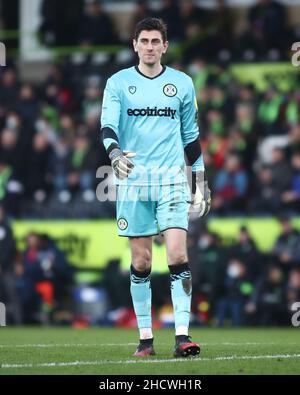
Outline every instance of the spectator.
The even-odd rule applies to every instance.
[[[22,169],[21,168],[23,164],[22,157],[22,153],[20,149],[18,132],[12,129],[5,128],[0,135],[0,157],[2,162],[10,166],[13,172],[20,177]]]
[[[41,38],[44,44],[50,46],[60,46],[77,45],[76,36],[74,33],[74,26],[77,26],[79,22],[82,9],[82,1],[75,2],[71,0],[64,0],[63,6],[59,0],[43,0],[41,4],[41,10],[40,14],[41,18],[41,24],[39,28]]]
[[[40,234],[40,258],[42,262],[42,266],[44,271],[45,278],[50,278],[53,286],[54,308],[59,309],[64,303],[66,298],[70,297],[72,282],[73,284],[73,271],[71,267],[68,263],[63,252],[59,249],[53,240],[46,234]]]
[[[19,216],[19,209],[21,186],[14,178],[13,172],[10,166],[9,166],[4,162],[0,160],[0,203],[6,210],[9,215]]]
[[[239,229],[238,241],[230,247],[228,253],[232,256],[238,257],[240,259],[246,264],[249,279],[254,282],[258,277],[262,270],[262,264],[263,264],[261,255],[256,247],[254,240],[252,239],[248,229],[244,225]]]
[[[24,315],[26,323],[39,322],[49,322],[52,313],[54,309],[64,302],[62,298],[68,294],[69,288],[72,281],[72,271],[66,262],[64,256],[51,240],[46,236],[32,233],[27,236],[27,247],[23,255],[23,275],[20,284],[20,294],[22,299]]]
[[[230,9],[226,4],[226,0],[217,0],[217,4],[215,9],[211,10],[210,23],[211,39],[215,45],[215,50],[220,51],[226,49],[231,49],[232,45],[233,35],[233,28],[235,25],[235,19],[233,14]]]
[[[207,140],[204,144],[204,147],[206,144],[206,150],[211,158],[212,162],[212,164],[215,168],[218,172],[219,171],[224,167],[225,160],[228,152],[228,139],[225,138],[221,136],[210,133]]]
[[[84,121],[86,122],[90,119],[93,118],[97,120],[99,119],[101,111],[101,106],[99,105],[101,97],[101,92],[98,86],[93,84],[89,84],[86,88],[85,93],[85,97],[82,103],[82,109],[83,113],[82,116]]]
[[[287,324],[288,321],[285,296],[285,289],[284,274],[280,267],[279,267],[271,263],[256,284],[255,291],[246,307],[246,311],[250,314],[256,314],[256,324],[264,326],[274,326]]]
[[[258,0],[257,4],[251,7],[248,14],[248,18],[250,26],[250,31],[262,40],[262,47],[266,50],[272,48],[278,48],[282,49],[284,46],[284,40],[286,32],[286,20],[285,15],[284,8],[279,2],[272,0]]]
[[[253,54],[252,58],[261,59],[267,59],[268,51],[276,49],[278,52],[277,57],[279,58],[281,55],[280,51],[285,50],[288,41],[284,8],[279,2],[271,0],[259,0],[249,9],[248,16],[248,28],[241,37],[238,46],[240,54],[239,55],[244,57],[248,56],[246,51],[252,50]]]
[[[60,134],[51,152],[49,160],[50,160],[49,166],[51,175],[50,178],[55,191],[59,192],[67,189],[67,181],[69,164],[71,160],[71,156],[72,146],[70,138],[66,132]]]
[[[292,269],[289,273],[286,291],[286,295],[288,306],[288,308],[290,311],[292,304],[300,301],[300,269],[298,268],[296,269]]]
[[[83,127],[82,130],[79,130],[74,142],[74,146],[71,153],[69,162],[68,166],[68,170],[67,183],[68,187],[71,191],[75,191],[79,189],[84,191],[85,190],[93,189],[95,182],[95,169],[97,169],[98,161],[99,163],[98,153],[95,149],[91,144],[90,140],[85,131]]]
[[[236,211],[243,210],[244,207],[246,194],[248,186],[248,177],[245,171],[242,167],[240,159],[236,154],[230,154],[226,159],[224,169],[219,172],[216,177],[214,187],[214,195],[212,205],[214,210],[219,214],[230,211]]]
[[[252,155],[252,150],[254,150],[255,146],[251,145],[247,139],[247,135],[246,137],[239,129],[233,128],[229,131],[229,135],[227,141],[227,147],[228,151],[235,153],[240,157],[243,162],[243,165],[246,169],[249,175],[252,171],[252,165],[251,161]]]
[[[113,24],[109,16],[105,13],[99,0],[87,0],[85,6],[84,14],[79,26],[79,43],[84,46],[100,45],[111,44],[115,44],[119,42],[114,30]]]
[[[136,8],[134,13],[133,14],[130,25],[130,39],[132,39],[134,35],[134,29],[138,22],[148,17],[154,16],[152,12],[147,6],[147,1],[143,0],[138,0],[136,3]]]
[[[60,117],[59,121],[59,125],[58,132],[59,136],[65,138],[70,143],[68,144],[73,144],[76,133],[77,124],[76,123],[74,118],[69,114],[62,114]]]
[[[163,0],[162,9],[158,12],[157,17],[161,18],[168,26],[168,38],[172,41],[181,41],[184,37],[184,29],[177,0]]]
[[[3,206],[0,206],[0,252],[1,250],[0,259],[0,299],[6,306],[7,315],[9,323],[20,324],[22,323],[21,307],[17,292],[16,283],[16,267],[15,265],[17,252],[14,238],[11,227],[5,218],[5,212]]]
[[[294,265],[300,265],[300,236],[299,231],[292,227],[291,222],[288,218],[284,217],[280,219],[280,223],[282,228],[282,232],[278,237],[273,248],[273,253],[275,257],[278,261],[282,269],[286,272]]]
[[[5,118],[4,127],[13,130],[17,136],[18,142],[19,147],[21,151],[26,151],[31,143],[34,132],[33,125],[27,123],[26,120],[22,119],[21,118],[16,111],[8,111]],[[19,160],[21,161],[21,157]]]
[[[207,126],[209,133],[219,135],[223,137],[225,136],[226,131],[223,113],[220,110],[212,109],[208,111],[207,116]]]
[[[197,243],[196,252],[192,261],[191,259],[191,269],[193,276],[193,288],[196,294],[201,293],[205,295],[210,305],[211,311],[212,313],[214,311],[216,303],[222,293],[223,287],[224,277],[226,273],[226,264],[224,264],[226,258],[224,255],[225,249],[220,246],[220,242],[217,235],[205,229],[205,230],[201,232]]]
[[[226,275],[224,279],[223,292],[223,296],[218,300],[216,308],[216,317],[218,326],[224,326],[225,318],[230,318],[233,326],[240,326],[244,324],[245,317],[244,316],[244,309],[253,291],[253,283],[248,279],[247,266],[244,261],[243,261],[234,257],[228,263]]]
[[[20,208],[23,189],[23,180],[24,176],[23,169],[23,159],[24,157],[18,140],[19,136],[17,131],[5,128],[0,136],[0,162],[5,164],[6,171],[3,170],[2,187],[3,200],[5,200],[5,205],[7,210],[10,215],[19,216],[21,207]]]
[[[257,134],[257,126],[255,120],[255,112],[254,114],[255,109],[253,105],[244,103],[238,103],[236,106],[236,111],[235,120],[236,118],[235,126],[238,130],[242,132],[248,143],[255,146],[252,149],[251,156],[255,153]]]
[[[292,177],[292,170],[289,164],[287,163],[284,150],[279,147],[275,147],[272,151],[271,166],[272,178],[272,182],[274,189],[278,192],[278,197],[281,201],[285,191],[286,191],[290,188]]]
[[[39,313],[41,308],[41,300],[39,295],[35,287],[35,283],[40,280],[42,276],[37,264],[38,258],[38,253],[40,245],[40,240],[38,234],[32,233],[27,236],[27,247],[23,255],[22,263],[23,269],[22,276],[19,281],[19,293],[22,305],[23,312],[24,318],[24,323],[31,323],[40,321]]]
[[[10,68],[6,68],[2,74],[2,78],[0,84],[0,106],[2,109],[2,111],[6,112],[10,109],[13,109],[16,104],[17,100],[18,92],[18,85],[17,74],[15,70]]]
[[[273,135],[282,134],[282,130],[280,126],[280,111],[283,100],[281,95],[279,93],[274,87],[270,87],[265,93],[263,98],[260,103],[258,109],[258,120],[260,124],[262,134],[267,135]]]
[[[33,87],[29,84],[23,84],[21,87],[18,100],[17,101],[16,107],[18,115],[22,118],[23,122],[31,128],[35,120],[38,116],[39,110],[40,110],[38,101],[37,101]]]
[[[46,193],[49,189],[50,160],[52,150],[50,146],[47,138],[44,134],[40,132],[35,134],[33,139],[32,146],[31,146],[26,159],[26,172],[25,176],[26,194],[29,197],[33,197],[39,201],[43,201],[46,197]]]
[[[288,127],[293,127],[293,125],[295,125],[299,124],[300,120],[300,89],[295,89],[294,91],[290,93],[285,101],[282,105],[281,111],[281,115],[283,118],[283,124]]]
[[[248,206],[251,214],[259,213],[268,215],[273,214],[278,212],[281,205],[280,198],[280,192],[274,184],[273,179],[273,174],[272,170],[270,166],[264,165],[258,169],[254,180],[252,192],[252,197],[250,201]]]
[[[291,161],[293,172],[290,188],[290,189],[283,192],[282,197],[282,201],[285,207],[292,209],[295,212],[299,212],[300,206],[300,152],[295,152],[292,156]]]
[[[197,6],[195,1],[193,0],[182,0],[184,1],[180,1],[180,7],[181,17],[186,30],[188,28],[187,27],[190,23],[194,23],[199,25],[203,23],[205,16],[204,17],[205,12]]]
[[[289,144],[288,151],[291,152],[300,151],[300,124],[295,124],[290,130],[288,135],[289,139]]]

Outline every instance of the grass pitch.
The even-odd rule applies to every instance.
[[[168,375],[184,374],[188,375],[223,374],[300,374],[300,328],[274,329],[191,329],[193,340],[199,342],[201,346],[201,352],[200,357],[192,359],[173,359],[174,335],[173,330],[159,330],[155,332],[155,347],[157,355],[146,359],[137,359],[131,356],[137,345],[137,331],[132,330],[105,328],[97,328],[77,330],[68,328],[0,328],[0,374],[12,375],[17,374],[76,374],[117,375],[138,374],[153,375],[157,374]]]

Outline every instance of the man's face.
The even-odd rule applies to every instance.
[[[133,40],[133,44],[135,52],[137,52],[141,62],[146,65],[150,66],[154,65],[159,62],[162,56],[167,50],[168,46],[168,42],[163,42],[162,36],[160,32],[161,31],[153,30],[150,31],[144,30],[139,34],[138,40]]]

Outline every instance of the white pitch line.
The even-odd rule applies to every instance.
[[[14,345],[4,344],[0,344],[0,348],[41,348],[62,347],[91,347],[112,346],[135,346],[138,344],[136,343],[107,343],[103,344],[99,343],[91,344],[92,343],[86,344],[74,343],[72,344],[68,343],[66,344],[20,344]]]
[[[5,369],[32,368],[56,367],[77,366],[107,365],[130,364],[138,364],[161,363],[166,363],[175,362],[173,363],[192,362],[194,363],[199,362],[224,361],[231,360],[247,360],[270,359],[287,359],[300,358],[300,354],[280,354],[276,355],[265,355],[243,356],[239,356],[235,355],[222,357],[206,358],[178,359],[174,358],[166,359],[148,359],[142,360],[140,359],[132,360],[104,361],[106,360],[94,361],[84,361],[62,362],[54,362],[35,364],[1,364],[0,368]]]

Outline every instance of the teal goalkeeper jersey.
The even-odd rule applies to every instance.
[[[131,159],[135,167],[127,179],[115,181],[119,184],[140,185],[160,185],[186,182],[184,147],[191,142],[197,139],[199,133],[197,119],[197,103],[192,79],[184,73],[168,67],[164,67],[161,73],[152,79],[142,74],[136,66],[118,72],[108,79],[104,93],[101,121],[102,128],[107,127],[112,129],[117,135],[121,149],[135,152],[136,156]],[[203,169],[203,158],[193,166],[193,170]],[[107,149],[114,139],[106,138],[103,143]]]

